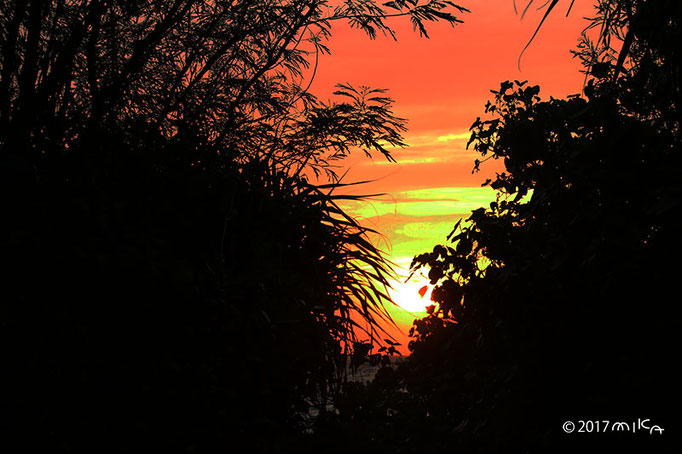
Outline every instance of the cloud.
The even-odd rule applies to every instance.
[[[354,216],[360,219],[369,219],[386,215],[398,215],[415,217],[468,214],[473,210],[482,206],[486,206],[495,199],[495,191],[488,187],[448,187],[444,188],[428,188],[394,192],[391,197],[379,197],[362,201],[348,201],[343,203],[343,207]]]
[[[375,244],[386,251],[399,267],[398,273],[405,274],[413,257],[419,254],[431,251],[435,245],[445,243],[447,237],[458,220],[469,216],[472,210],[487,206],[496,199],[496,192],[488,187],[438,187],[395,192],[392,198],[386,197],[369,201],[346,201],[340,205],[363,224],[376,230],[380,233],[372,238]]]
[[[446,135],[440,136],[437,137],[437,141],[440,142],[444,142],[456,140],[466,140],[468,141],[471,135],[471,132],[466,131],[468,132],[460,133],[451,133]]]
[[[443,155],[437,156],[425,157],[421,156],[413,158],[413,159],[397,157],[398,165],[405,165],[409,164],[414,165],[414,164],[418,165],[436,163],[449,161],[450,156]],[[387,165],[394,166],[395,163],[388,161],[376,161],[375,165]]]

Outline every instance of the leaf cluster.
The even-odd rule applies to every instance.
[[[357,145],[386,154],[382,141],[398,145],[405,121],[391,116],[389,98],[375,99],[376,108],[360,107],[355,102],[323,103],[308,91],[316,70],[319,54],[330,53],[326,44],[334,22],[345,21],[374,37],[377,29],[393,35],[389,22],[392,17],[409,16],[422,35],[426,33],[425,23],[443,20],[453,24],[459,21],[454,14],[467,11],[451,2],[401,1],[379,5],[372,1],[350,1],[333,8],[325,0],[249,1],[231,2],[196,0],[158,1],[34,2],[3,0],[0,21],[4,33],[0,34],[0,139],[6,148],[38,154],[38,149],[58,150],[72,145],[93,128],[141,117],[149,119],[150,126],[169,138],[190,134],[207,146],[224,149],[224,159],[235,160],[250,158],[271,159],[282,168],[305,166],[335,175],[325,160],[336,158]],[[314,122],[327,117],[339,123],[328,129]],[[350,93],[347,86],[339,87],[345,93]]]
[[[15,419],[1,428],[3,442],[30,435],[37,452],[207,451],[231,449],[236,438],[258,440],[252,452],[273,452],[296,442],[311,425],[311,406],[323,414],[345,379],[349,355],[376,358],[395,353],[391,343],[378,353],[360,348],[359,329],[366,329],[371,342],[380,340],[379,320],[388,322],[386,286],[392,273],[387,257],[367,238],[370,232],[339,207],[341,187],[333,164],[357,149],[392,160],[392,148],[404,146],[405,120],[395,116],[385,90],[338,84],[335,101],[322,102],[309,92],[320,54],[326,53],[333,22],[348,22],[373,36],[376,29],[392,35],[388,20],[405,15],[425,35],[424,23],[442,20],[454,24],[463,9],[449,2],[396,2],[386,5],[354,0],[333,9],[326,0],[178,0],[74,1],[0,0],[0,204],[8,222],[2,222],[0,253],[2,345],[11,346],[6,365],[13,397],[2,398]],[[308,181],[311,174],[325,173],[332,184],[315,186]]]
[[[487,158],[504,162],[505,171],[485,183],[497,192],[497,199],[458,223],[444,244],[414,258],[413,269],[428,268],[434,304],[427,317],[414,321],[412,353],[373,401],[367,395],[362,409],[345,409],[345,430],[357,435],[352,418],[376,419],[386,430],[375,437],[391,451],[454,450],[469,452],[496,452],[502,444],[507,450],[523,452],[575,452],[582,449],[612,448],[671,450],[672,439],[646,440],[590,439],[589,446],[564,435],[560,423],[583,414],[633,414],[650,411],[662,424],[673,424],[674,408],[668,399],[677,389],[672,376],[676,327],[669,295],[676,293],[676,268],[670,265],[682,252],[680,237],[680,102],[679,56],[671,44],[679,33],[680,5],[663,2],[613,2],[600,2],[598,7],[611,12],[593,20],[611,36],[595,44],[611,63],[601,68],[586,59],[588,76],[584,96],[541,100],[539,88],[521,81],[503,81],[485,108],[487,116],[472,123],[470,144],[480,155],[475,171]],[[623,55],[605,49],[628,35],[633,39]],[[624,32],[619,36],[613,29],[609,17],[618,17]],[[392,443],[381,436],[399,437]]]

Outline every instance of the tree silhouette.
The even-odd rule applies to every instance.
[[[190,134],[203,145],[231,149],[231,159],[259,156],[280,162],[282,166],[306,165],[322,169],[325,158],[338,160],[354,146],[387,154],[385,146],[403,143],[395,132],[401,122],[389,115],[387,98],[376,97],[368,105],[351,102],[338,105],[323,104],[307,91],[310,75],[306,72],[320,54],[330,52],[325,44],[334,21],[346,21],[373,37],[380,33],[394,35],[386,20],[395,16],[407,16],[421,33],[426,35],[425,22],[443,20],[452,24],[460,21],[449,11],[465,11],[451,2],[400,0],[380,6],[371,1],[350,0],[332,8],[326,0],[212,2],[196,0],[111,2],[102,0],[81,4],[66,2],[3,1],[2,78],[0,85],[0,129],[6,149],[66,148],[85,133],[118,121],[142,118],[168,138]],[[342,87],[342,93],[357,95],[351,87]]]
[[[646,413],[663,425],[673,413],[668,401],[675,387],[671,379],[673,332],[668,294],[674,293],[674,270],[661,264],[680,253],[678,210],[680,200],[675,181],[679,168],[679,55],[670,47],[679,34],[680,6],[653,2],[634,2],[616,16],[612,13],[625,2],[601,2],[593,25],[603,24],[607,32],[594,44],[584,37],[577,52],[591,75],[583,96],[540,101],[539,87],[516,81],[503,83],[485,109],[493,118],[475,121],[470,142],[483,158],[503,159],[506,171],[487,183],[498,192],[498,201],[476,211],[448,237],[453,246],[436,246],[432,252],[415,257],[414,267],[428,266],[437,310],[426,319],[415,322],[414,367],[420,372],[412,385],[416,395],[426,395],[440,411],[461,411],[449,421],[461,428],[461,439],[481,442],[492,437],[523,449],[555,448],[570,442],[561,429],[562,421],[600,414],[630,420]],[[663,442],[639,439],[626,442],[652,447]],[[613,49],[627,47],[627,55]],[[615,440],[604,437],[604,447]],[[435,402],[444,395],[452,398]]]
[[[385,316],[385,287],[390,271],[384,255],[365,238],[368,232],[338,207],[340,185],[330,163],[357,149],[390,157],[388,145],[402,145],[403,120],[394,116],[384,90],[338,85],[339,102],[323,103],[307,92],[313,58],[325,51],[332,21],[343,20],[373,36],[393,33],[385,21],[394,16],[407,16],[422,35],[425,21],[458,21],[449,11],[464,11],[449,2],[396,1],[380,7],[371,1],[347,1],[332,9],[325,1],[138,1],[134,2],[1,1],[0,68],[0,202],[4,216],[0,232],[1,317],[4,373],[8,383],[2,393],[2,443],[12,449],[57,452],[194,451],[228,450],[240,439],[250,440],[252,452],[279,452],[299,445],[310,425],[310,406],[323,410],[337,389],[355,338],[354,322],[365,319],[375,331],[378,319]],[[314,187],[306,178],[310,173],[327,172],[333,184]]]
[[[348,386],[339,398],[341,413],[324,427],[351,441],[381,452],[499,452],[566,452],[606,450],[673,452],[674,406],[674,308],[670,296],[676,293],[676,268],[673,264],[682,251],[679,235],[680,89],[678,43],[682,10],[676,2],[600,2],[591,26],[604,30],[593,43],[586,33],[576,51],[589,75],[584,95],[541,101],[539,87],[516,81],[504,81],[486,106],[487,117],[473,122],[470,144],[480,155],[476,169],[487,159],[503,159],[505,171],[486,183],[498,192],[497,200],[456,225],[446,243],[414,258],[413,269],[428,268],[435,308],[428,317],[415,321],[410,358],[397,369],[387,370],[371,384]],[[637,418],[649,418],[668,432],[657,438],[649,434],[565,434],[561,425],[566,421],[592,420],[627,421],[629,428]]]

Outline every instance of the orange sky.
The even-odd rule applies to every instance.
[[[461,0],[460,4],[472,12],[459,17],[465,21],[453,28],[442,23],[427,27],[431,39],[419,38],[407,20],[398,19],[391,23],[397,32],[398,42],[384,36],[371,41],[361,32],[340,24],[334,25],[329,46],[333,55],[321,57],[312,91],[324,100],[330,98],[335,82],[390,89],[389,95],[395,100],[394,113],[409,120],[406,141],[411,147],[394,152],[397,163],[388,163],[379,157],[372,161],[360,155],[351,157],[343,164],[350,169],[344,181],[377,180],[353,189],[355,193],[386,193],[371,203],[348,204],[345,208],[364,223],[377,229],[387,237],[390,256],[405,269],[413,255],[431,250],[434,245],[445,240],[456,220],[478,207],[486,205],[495,197],[490,189],[479,187],[482,182],[501,168],[495,164],[482,166],[482,172],[471,175],[475,153],[465,150],[469,127],[476,117],[483,115],[483,106],[502,80],[518,79],[541,85],[541,97],[560,97],[581,92],[583,79],[578,62],[570,53],[586,23],[582,18],[592,14],[593,0],[576,0],[569,18],[565,17],[568,1],[560,2],[522,58],[520,71],[517,66],[519,55],[539,22],[542,12],[531,8],[523,21],[514,12],[512,0]],[[391,311],[402,332],[392,332],[403,345],[402,352],[406,354],[407,332],[415,315]],[[419,301],[416,291],[426,280],[419,280],[406,287],[398,285],[394,293],[397,299]],[[521,9],[526,2],[519,0],[518,5]]]

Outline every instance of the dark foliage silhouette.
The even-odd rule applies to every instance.
[[[356,148],[391,159],[387,146],[401,146],[404,120],[394,116],[384,90],[338,85],[339,102],[322,103],[308,92],[311,60],[324,51],[332,21],[345,20],[372,36],[392,33],[385,20],[405,15],[423,35],[426,21],[458,22],[449,11],[464,11],[450,2],[397,1],[380,7],[370,1],[349,1],[331,9],[325,1],[253,2],[196,1],[52,2],[0,1],[0,204],[3,215],[0,231],[0,325],[2,330],[3,386],[0,443],[11,452],[226,452],[247,440],[249,453],[293,451],[311,425],[309,408],[323,412],[340,385],[356,336],[355,323],[365,321],[372,339],[385,312],[389,263],[367,238],[367,232],[338,207],[340,185],[332,164]],[[317,187],[308,182],[309,174],[326,172],[332,184]]]
[[[335,208],[326,194],[291,177],[251,164],[238,170],[211,165],[208,153],[200,166],[184,159],[184,144],[146,145],[133,149],[124,133],[101,137],[105,141],[72,151],[68,160],[20,197],[7,195],[4,200],[9,216],[3,230],[8,236],[3,253],[4,337],[13,347],[14,380],[11,427],[22,426],[41,435],[40,443],[76,450],[91,448],[115,451],[131,448],[135,436],[154,444],[136,446],[145,449],[204,449],[232,443],[231,436],[257,436],[264,443],[282,444],[283,432],[303,426],[309,405],[323,405],[343,372],[342,346],[352,341],[349,308],[342,303],[365,281],[349,265],[353,238],[365,232],[350,219],[342,226],[329,220]],[[365,260],[375,260],[378,276],[387,275],[380,257],[367,252]],[[90,152],[108,164],[102,170],[88,161]],[[135,141],[144,136],[134,131]]]
[[[0,128],[6,148],[35,153],[57,150],[69,146],[94,126],[141,117],[166,137],[189,133],[204,140],[202,144],[230,149],[230,159],[265,157],[282,166],[330,169],[323,163],[346,156],[352,146],[388,154],[385,147],[402,143],[386,110],[387,99],[375,94],[372,104],[347,103],[330,105],[321,102],[307,91],[319,55],[330,52],[325,44],[334,22],[345,21],[374,37],[379,33],[394,35],[386,20],[405,15],[421,34],[426,34],[425,24],[432,21],[460,22],[452,13],[466,11],[448,1],[396,1],[380,6],[371,1],[348,0],[333,7],[325,0],[215,2],[202,0],[95,2],[88,3],[5,0],[2,4],[2,81],[0,85]],[[342,92],[353,92],[348,86]]]
[[[682,13],[679,3],[647,1],[600,1],[591,27],[602,27],[595,43],[585,34],[576,52],[589,74],[584,95],[541,101],[539,87],[522,82],[503,82],[486,107],[487,118],[474,121],[470,143],[481,156],[476,169],[487,159],[502,159],[507,170],[486,183],[498,192],[498,200],[455,226],[446,243],[414,258],[413,269],[428,268],[435,306],[429,317],[415,321],[411,357],[396,370],[388,370],[369,385],[346,387],[341,415],[325,427],[344,433],[345,438],[382,452],[567,452],[612,450],[622,452],[672,452],[676,426],[674,400],[678,394],[675,373],[676,322],[673,315],[678,271],[675,262],[682,251],[680,239],[680,83],[678,46]],[[634,422],[647,417],[667,431],[661,436],[647,434],[564,434],[563,421],[584,419]]]
[[[453,246],[437,246],[432,252],[415,258],[415,266],[428,265],[437,308],[433,316],[415,323],[414,361],[422,376],[439,377],[440,383],[427,380],[414,385],[417,394],[453,396],[437,404],[441,408],[469,408],[465,414],[453,418],[463,436],[488,447],[503,440],[519,449],[565,446],[571,439],[561,432],[561,422],[596,415],[627,419],[654,418],[663,426],[672,427],[670,400],[675,391],[672,369],[674,330],[669,296],[674,293],[676,269],[668,265],[680,252],[678,211],[680,199],[676,181],[680,168],[679,56],[669,45],[679,37],[680,8],[677,4],[661,2],[634,2],[615,19],[607,14],[623,2],[602,2],[596,22],[605,24],[614,46],[632,36],[626,58],[612,49],[608,37],[593,45],[584,38],[579,51],[592,75],[585,89],[586,96],[540,102],[539,88],[516,82],[504,82],[486,109],[494,118],[473,123],[471,144],[485,158],[503,159],[507,170],[490,183],[500,196],[489,208],[476,210],[449,238]],[[618,441],[619,446],[641,443],[656,451],[663,441],[639,438]],[[589,442],[614,446],[612,436]]]

